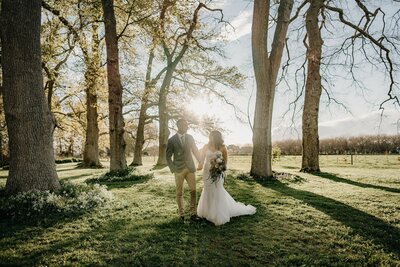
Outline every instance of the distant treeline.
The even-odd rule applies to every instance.
[[[320,154],[382,154],[389,153],[391,154],[400,153],[400,135],[372,135],[368,136],[348,137],[329,138],[320,140]],[[273,147],[279,147],[281,155],[302,155],[302,140],[285,140],[283,141],[278,141],[273,143]],[[229,145],[228,148],[229,152],[235,154],[251,154],[251,146],[248,145],[244,146]]]
[[[395,153],[399,153],[400,147],[400,135],[395,135],[391,136],[385,135],[374,135],[372,136],[344,137],[330,138],[320,140],[320,154],[374,154]],[[287,140],[283,141],[274,142],[274,146],[280,147],[281,155],[301,155],[302,149],[301,140]]]

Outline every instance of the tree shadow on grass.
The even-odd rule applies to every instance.
[[[112,189],[119,189],[132,187],[133,185],[142,183],[146,183],[148,180],[143,179],[141,180],[131,181],[113,182],[102,182],[99,184],[107,186],[107,188],[111,190]]]
[[[157,187],[149,183],[138,187],[138,191],[143,189],[145,193],[154,194],[157,201],[153,203],[135,205],[134,201],[124,210],[110,210],[106,217],[96,218],[96,213],[90,227],[76,228],[69,226],[71,233],[59,232],[55,230],[67,223],[80,218],[57,218],[53,221],[49,221],[44,225],[19,224],[7,230],[7,226],[1,224],[0,237],[6,237],[0,244],[0,248],[6,248],[7,252],[0,255],[0,262],[5,262],[11,266],[22,265],[30,266],[43,265],[57,265],[57,261],[65,259],[67,264],[78,265],[145,266],[164,265],[171,266],[182,265],[195,265],[202,266],[211,264],[208,258],[203,256],[211,251],[213,259],[218,261],[220,265],[236,265],[230,255],[226,253],[225,246],[230,243],[231,238],[236,238],[234,246],[238,249],[237,254],[255,257],[257,253],[250,248],[245,254],[241,249],[243,245],[241,234],[249,235],[253,225],[263,218],[264,208],[260,207],[255,215],[250,217],[246,216],[235,218],[228,224],[220,227],[216,227],[207,221],[195,222],[187,221],[183,224],[177,215],[173,213],[173,209],[158,208],[159,206],[175,204],[175,187],[172,183]],[[231,191],[236,191],[239,197],[256,206],[261,206],[262,201],[255,197],[252,191],[252,186],[236,180],[228,181]],[[31,247],[19,249],[25,242],[29,244],[39,243]],[[54,239],[48,237],[53,228],[58,237]],[[247,265],[248,258],[244,257],[240,265]],[[10,253],[15,249],[18,253]],[[138,183],[144,180],[132,181]],[[86,225],[91,220],[86,219]],[[74,250],[81,251],[75,254]],[[29,249],[29,253],[24,252]]]
[[[92,213],[92,211],[88,211],[84,212],[79,212],[67,214],[48,214],[45,216],[36,217],[4,218],[0,218],[0,240],[3,238],[11,238],[16,241],[19,240],[29,240],[33,236],[39,236],[45,232],[50,228],[59,225],[61,226],[79,219],[88,214]],[[2,246],[2,242],[0,242],[0,249]],[[10,243],[10,240],[6,241]]]
[[[282,166],[282,168],[289,169],[299,169],[299,167],[291,166]]]
[[[127,188],[137,184],[145,183],[155,177],[151,174],[139,175],[131,174],[131,175],[123,177],[109,177],[105,176],[105,175],[97,178],[87,179],[85,182],[89,184],[93,184],[95,183],[107,186],[108,189],[125,188]]]
[[[400,230],[384,221],[376,217],[352,207],[339,201],[316,194],[311,192],[294,189],[277,180],[273,180],[269,181],[258,181],[262,186],[266,187],[299,200],[330,216],[333,219],[344,224],[352,229],[353,233],[373,241],[373,242],[381,245],[385,249],[395,254],[399,257],[400,255]]]
[[[225,242],[227,236],[237,236],[236,232],[232,231],[232,228],[239,228],[249,232],[249,221],[243,218],[237,220],[226,227],[217,228],[206,221],[198,222],[181,222],[178,217],[160,214],[164,217],[149,218],[138,222],[127,216],[114,218],[115,214],[96,227],[88,228],[76,235],[72,235],[45,243],[41,242],[27,254],[21,253],[13,254],[7,258],[0,254],[0,261],[6,261],[9,266],[20,266],[53,265],[56,257],[66,257],[68,264],[85,265],[94,265],[129,266],[148,266],[205,265],[200,261],[195,258],[205,258],[203,250],[208,248],[211,237],[220,242]],[[32,242],[32,238],[41,240],[40,235],[48,229],[42,228],[37,231],[33,228],[27,233],[22,231],[16,236],[11,235],[13,240],[8,240],[7,243],[12,242],[13,246],[26,242]],[[87,256],[73,254],[74,249],[86,251],[95,251],[95,255]],[[229,259],[229,254],[223,256]],[[185,253],[190,253],[189,257]]]
[[[174,259],[184,258],[184,255],[174,255],[170,250],[177,251],[175,247],[184,241],[186,247],[186,238],[191,239],[192,235],[193,225],[183,224],[177,219],[165,224],[156,225],[158,224],[151,220],[146,223],[135,224],[128,218],[110,219],[97,227],[91,228],[76,235],[51,242],[45,244],[41,244],[27,254],[19,253],[6,258],[0,254],[0,261],[10,266],[33,266],[46,264],[54,265],[54,256],[66,258],[68,264],[77,265],[124,266],[156,266],[165,265],[165,255]],[[94,251],[96,255],[77,255],[72,252],[76,249]],[[160,234],[154,235],[152,231],[153,227],[167,232]],[[159,250],[160,244],[164,253],[160,255]],[[168,266],[174,266],[173,261],[170,261]],[[32,238],[38,237],[32,233]],[[31,242],[30,237],[25,240]],[[22,242],[20,238],[16,240]]]
[[[132,240],[141,240],[142,244],[148,244],[144,247],[151,247],[150,244],[157,244],[154,249],[159,253],[154,253],[145,248],[141,254],[135,255],[135,261],[139,261],[143,265],[153,265],[160,262],[167,266],[205,266],[210,265],[210,258],[215,266],[249,266],[249,259],[253,259],[259,256],[255,250],[246,247],[250,245],[243,241],[243,235],[249,240],[251,237],[253,227],[266,217],[266,211],[262,201],[255,197],[251,187],[245,183],[240,184],[237,179],[233,179],[228,182],[227,190],[236,195],[235,199],[257,207],[257,213],[250,216],[241,216],[231,218],[230,222],[220,226],[216,226],[205,219],[195,222],[190,221],[187,217],[184,223],[179,218],[177,214],[171,214],[167,218],[152,224],[150,221],[152,231],[148,231],[143,235],[138,234],[137,232],[131,231],[126,238]],[[175,186],[167,186],[160,191],[152,192],[160,198],[164,198],[163,202],[170,200],[174,202],[175,193]],[[235,256],[228,252],[226,252],[232,250],[236,252]],[[185,199],[188,200],[188,192],[186,192]]]
[[[139,200],[137,207],[133,201],[128,207],[126,211],[111,210],[106,216],[93,220],[89,227],[78,228],[70,233],[64,233],[57,238],[46,242],[32,230],[29,233],[32,237],[21,237],[23,233],[11,243],[11,249],[15,249],[18,253],[0,255],[0,262],[5,259],[9,265],[24,265],[28,266],[45,265],[59,265],[61,260],[65,260],[67,265],[98,266],[214,266],[295,266],[306,265],[318,266],[318,252],[301,255],[308,249],[312,251],[313,240],[309,243],[303,243],[306,248],[303,251],[292,245],[294,239],[288,239],[299,228],[293,228],[290,233],[284,227],[276,226],[276,221],[282,221],[284,226],[287,218],[278,213],[274,214],[269,211],[264,198],[254,193],[260,189],[254,180],[241,181],[230,176],[226,183],[226,188],[236,200],[257,206],[257,213],[252,216],[244,216],[232,219],[231,223],[218,227],[206,221],[182,223],[169,208],[161,208],[174,202],[174,187],[171,183],[162,187],[161,196],[157,195],[157,202],[144,204]],[[292,189],[284,185],[276,184],[261,184],[273,190],[296,195],[299,199],[317,197],[317,195]],[[324,266],[335,265],[341,258],[332,257],[323,259],[320,265]],[[18,246],[25,241],[32,245],[31,251],[25,253],[26,249],[18,250]],[[156,194],[160,193],[156,187],[154,191],[149,191],[150,185],[142,186],[146,193]],[[255,236],[254,228],[263,228],[262,238]],[[292,249],[297,251],[298,258],[290,258],[293,253]],[[351,266],[350,262],[344,261],[336,265],[342,265]],[[327,205],[334,205],[326,199]],[[32,244],[38,240],[37,246]],[[287,258],[281,261],[282,256]],[[10,244],[8,240],[4,245]],[[166,204],[168,199],[172,200]],[[272,241],[274,245],[269,245]]]
[[[370,188],[382,190],[393,193],[400,193],[400,189],[396,188],[382,186],[370,184],[363,183],[340,177],[339,177],[334,174],[323,172],[319,172],[321,173],[314,173],[313,175],[331,180],[336,182],[345,183],[356,186],[364,188]]]
[[[0,253],[0,266],[36,266],[41,265],[42,258],[46,256],[49,257],[58,254],[65,249],[69,249],[72,248],[84,240],[80,239],[65,239],[55,242],[51,242],[48,244],[41,243],[40,241],[47,232],[53,227],[60,228],[64,225],[72,222],[76,220],[80,220],[85,214],[81,213],[63,217],[59,216],[53,216],[45,220],[27,220],[14,225],[8,221],[4,220],[0,220],[0,227],[4,226],[8,228],[6,232],[0,231],[0,240],[4,238],[8,240],[3,242],[7,245],[6,246],[0,241],[0,248],[4,250],[9,248],[9,244],[18,247],[18,243],[22,245],[26,242],[32,242],[32,239],[37,239],[39,244],[33,248],[29,253],[21,253],[17,254],[15,253],[10,256],[6,256]],[[59,264],[58,262],[55,266]]]
[[[60,172],[71,171],[76,170],[76,168],[77,164],[73,164],[75,165],[68,166],[68,168],[61,168],[66,166],[57,166],[58,168],[57,172],[59,173]]]
[[[82,174],[80,175],[70,176],[62,178],[59,178],[64,181],[69,181],[78,179],[86,177],[90,177],[94,175],[92,174]]]

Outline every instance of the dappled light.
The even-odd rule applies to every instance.
[[[277,1],[180,0],[0,0],[0,266],[400,266],[400,1],[281,0]]]
[[[111,186],[111,191],[116,198],[111,207],[68,219],[55,217],[32,224],[15,225],[12,221],[1,219],[2,244],[7,245],[0,254],[0,259],[12,265],[33,262],[40,264],[54,265],[62,259],[81,264],[95,263],[99,265],[153,265],[160,262],[164,264],[201,265],[237,263],[246,265],[250,261],[256,265],[294,265],[302,263],[321,265],[330,265],[340,262],[357,265],[384,262],[395,265],[399,252],[400,217],[395,212],[398,194],[394,191],[385,191],[380,188],[360,186],[370,184],[371,179],[354,166],[353,171],[365,179],[361,182],[340,172],[338,168],[322,166],[348,182],[295,172],[291,178],[293,170],[283,167],[293,163],[281,158],[274,164],[281,173],[275,181],[258,182],[242,172],[229,170],[225,185],[234,198],[245,203],[251,203],[258,208],[256,215],[233,218],[229,224],[218,227],[204,220],[200,222],[181,222],[176,215],[175,188],[173,176],[160,170],[154,170],[154,177],[144,182],[132,183],[127,186]],[[152,158],[145,158],[144,165],[137,170],[146,173],[152,166]],[[387,188],[400,189],[395,179],[387,180]],[[201,179],[196,179],[199,192],[203,186]],[[374,260],[366,257],[368,253],[374,253]],[[91,169],[82,170],[80,170],[90,176]],[[343,246],[352,250],[343,253]]]

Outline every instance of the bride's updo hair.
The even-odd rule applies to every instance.
[[[209,141],[208,146],[214,146],[218,150],[226,145],[224,145],[224,140],[223,140],[221,132],[214,130],[215,131],[211,131],[209,135]]]

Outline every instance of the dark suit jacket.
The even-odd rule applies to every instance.
[[[173,135],[168,141],[166,153],[166,157],[168,165],[172,173],[178,172],[184,169],[184,168],[188,168],[191,172],[195,172],[196,168],[193,160],[192,153],[195,155],[196,159],[200,162],[201,157],[193,137],[189,134],[185,134],[185,146],[183,147],[179,138],[178,134]]]

